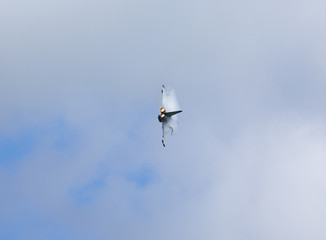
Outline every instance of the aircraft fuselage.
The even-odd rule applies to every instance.
[[[183,111],[181,110],[169,112],[165,112],[167,111],[162,107],[160,110],[161,114],[157,116],[159,117],[158,118],[159,122],[164,122],[170,117]]]

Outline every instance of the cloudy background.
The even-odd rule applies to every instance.
[[[0,7],[0,240],[82,239],[160,239],[223,239],[227,240],[246,239],[326,239],[326,116],[325,112],[326,70],[326,4],[324,0],[204,1],[93,0],[55,0],[3,0]],[[161,126],[157,119],[160,106],[160,89],[162,84],[175,88],[183,112],[179,118],[181,124],[177,134],[168,138],[166,149],[161,146]]]

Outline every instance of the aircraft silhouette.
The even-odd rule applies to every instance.
[[[183,111],[179,110],[176,98],[173,90],[166,90],[164,85],[162,85],[162,91],[161,89],[162,97],[162,106],[160,110],[160,115],[158,115],[158,119],[162,124],[162,132],[163,130],[162,139],[162,143],[165,148],[165,138],[169,131],[171,131],[171,136],[176,129],[178,124],[176,114],[177,114]]]

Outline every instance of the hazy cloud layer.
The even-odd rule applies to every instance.
[[[326,233],[323,225],[326,219],[326,151],[325,98],[326,22],[324,1],[200,1],[33,1],[3,1],[0,12],[0,168],[0,239],[256,239],[325,239]],[[160,89],[162,84],[176,88],[182,113],[178,133],[170,138],[167,148],[161,147],[161,124],[156,120],[160,107]]]

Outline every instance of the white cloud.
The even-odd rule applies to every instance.
[[[2,38],[0,105],[0,131],[3,139],[15,139],[31,128],[37,134],[34,151],[25,156],[22,164],[9,170],[0,166],[1,210],[0,222],[18,228],[33,217],[51,222],[57,229],[69,229],[68,234],[86,239],[293,239],[324,239],[326,234],[322,225],[325,221],[325,159],[326,139],[324,106],[325,98],[325,59],[324,2],[320,1],[206,2],[165,1],[132,3],[127,1],[91,2],[30,1],[18,6],[16,1],[7,1],[0,11]],[[164,150],[160,145],[161,127],[157,120],[160,103],[160,88],[163,83],[176,88],[183,113],[180,117],[180,128]],[[155,181],[141,188],[127,178],[128,174],[139,170],[143,166],[153,169]],[[75,190],[85,187],[92,200],[80,205],[76,204]],[[21,238],[26,234],[37,239],[39,225],[31,223],[28,231],[22,229]],[[61,136],[50,123],[59,118],[67,125]],[[68,149],[55,149],[58,134],[70,143]],[[71,139],[65,135],[72,130],[76,137]],[[100,180],[101,187],[90,184]],[[39,131],[39,126],[50,131]]]

